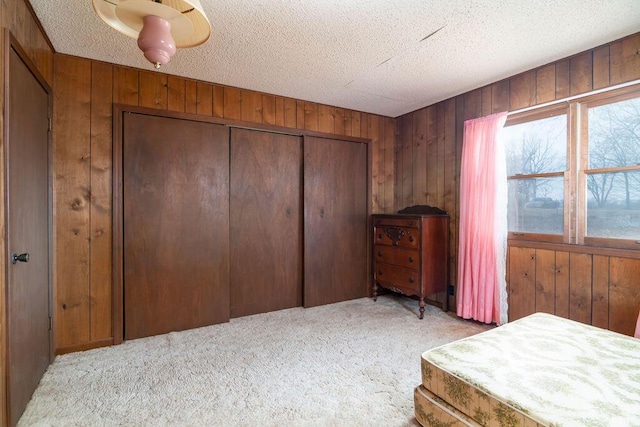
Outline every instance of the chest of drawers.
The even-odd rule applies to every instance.
[[[437,293],[446,291],[448,280],[448,234],[449,218],[447,214],[425,215],[391,214],[375,214],[373,218],[373,297],[375,302],[380,287],[405,295],[418,297],[419,303],[419,318],[423,318],[427,297]],[[432,300],[428,300],[430,304],[436,305],[446,310],[445,304]]]

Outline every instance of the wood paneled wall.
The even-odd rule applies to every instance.
[[[509,321],[515,320],[535,312],[545,312],[629,335],[633,335],[640,306],[640,259],[628,258],[603,254],[572,252],[570,248],[557,250],[527,247],[526,242],[516,242],[509,249],[508,280],[509,302]]]
[[[640,32],[622,39],[526,72],[424,108],[397,118],[398,134],[395,150],[395,200],[396,209],[415,204],[430,204],[445,209],[451,216],[450,237],[450,283],[456,285],[459,212],[459,183],[463,124],[465,120],[484,116],[503,111],[512,111],[612,86],[640,78]],[[596,317],[610,314],[618,310],[618,300],[609,298],[608,313],[602,314],[603,303],[596,307]],[[578,292],[576,285],[584,292],[593,284],[593,280],[578,280],[572,292]],[[617,328],[619,323],[629,322],[629,319],[617,320],[618,314],[613,314],[613,326]],[[515,310],[521,316],[526,310],[520,310],[516,301]],[[455,311],[455,298],[450,297],[450,306]],[[611,259],[611,268],[616,268],[618,261]],[[512,292],[518,292],[518,285],[511,288]],[[636,298],[637,307],[640,308],[640,299]],[[640,277],[640,270],[636,269],[636,277]]]
[[[8,43],[6,31],[9,31],[29,59],[47,83],[51,86],[53,85],[53,50],[48,40],[35,19],[29,6],[25,0],[2,0],[0,4],[0,20],[2,28],[0,32],[0,100],[4,100],[5,94],[5,70],[7,54],[6,49]],[[0,425],[6,425],[6,311],[6,273],[8,256],[6,252],[5,205],[6,195],[4,145],[4,102],[0,102],[0,198],[2,206],[0,210],[0,222],[2,231],[0,235],[0,406],[1,410]]]
[[[294,129],[368,138],[373,141],[372,170],[372,211],[378,213],[393,211],[394,179],[393,151],[395,136],[394,119],[376,115],[177,77],[150,71],[133,69],[64,55],[55,55],[54,123],[54,197],[55,259],[54,288],[56,292],[54,303],[55,343],[58,353],[111,344],[111,265],[112,220],[111,213],[112,185],[112,107],[115,103],[210,116],[259,124],[272,125]]]

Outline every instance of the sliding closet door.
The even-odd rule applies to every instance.
[[[231,317],[236,317],[294,307],[302,305],[302,251],[301,180],[302,144],[300,137],[245,129],[231,129],[230,182],[230,283]]]
[[[139,114],[124,114],[123,135],[123,218],[124,337],[130,339],[188,329],[228,321],[229,317],[228,258],[229,167],[228,128],[216,124]]]
[[[304,145],[304,306],[309,307],[362,297],[367,294],[367,145],[362,143],[316,138],[305,138]]]

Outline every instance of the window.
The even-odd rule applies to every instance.
[[[547,240],[562,241],[564,234],[564,177],[567,166],[567,112],[565,107],[540,114],[522,116],[518,119],[509,121],[502,134],[504,139],[507,162],[508,188],[508,230],[517,235],[523,235],[524,233],[547,234]]]
[[[586,103],[582,119],[586,122],[587,133],[583,137],[584,148],[588,154],[583,168],[586,182],[586,195],[585,243],[611,245],[611,239],[622,239],[632,241],[640,241],[640,94],[634,93]]]
[[[574,100],[553,106],[510,116],[502,134],[506,149],[508,182],[508,226],[510,238],[614,247],[640,249],[640,89],[636,86]]]

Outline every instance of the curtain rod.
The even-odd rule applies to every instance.
[[[610,86],[602,89],[595,90],[585,93],[564,98],[557,100],[551,101],[533,106],[527,107],[512,111],[508,111],[507,115],[517,114],[549,106],[563,103],[593,95],[610,91],[626,87],[635,85],[636,84],[640,84],[640,78],[632,81],[619,84],[614,86]]]

